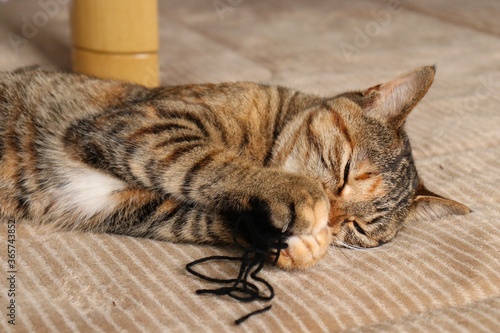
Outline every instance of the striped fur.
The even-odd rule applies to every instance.
[[[433,80],[435,67],[423,67],[366,90],[327,98],[306,94],[287,88],[249,83],[233,83],[175,86],[152,89],[120,82],[100,80],[80,75],[41,71],[37,69],[0,73],[0,213],[65,230],[74,230],[117,233],[178,242],[211,243],[231,243],[235,218],[244,212],[266,217],[264,223],[288,234],[289,248],[282,252],[279,263],[282,268],[308,267],[323,256],[332,241],[338,245],[367,247],[376,246],[393,238],[404,222],[421,216],[433,217],[451,213],[466,214],[467,207],[427,191],[419,178],[412,158],[410,144],[403,128],[405,118],[426,92]]]

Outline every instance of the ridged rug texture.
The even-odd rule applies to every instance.
[[[215,3],[191,1],[160,1],[162,79],[164,84],[240,80],[280,83],[324,95],[368,87],[419,65],[438,64],[436,81],[426,97],[409,118],[407,124],[419,172],[430,189],[465,203],[474,211],[468,216],[417,222],[407,226],[393,241],[379,248],[368,250],[331,249],[320,263],[307,271],[285,272],[269,266],[261,274],[274,286],[276,294],[271,311],[252,318],[235,330],[233,320],[266,304],[243,304],[227,298],[194,295],[194,290],[209,286],[184,271],[185,263],[209,255],[238,255],[237,251],[223,248],[175,244],[120,236],[72,233],[51,233],[16,221],[16,326],[8,325],[7,220],[0,224],[0,331],[7,332],[439,332],[500,332],[500,41],[500,4],[490,1],[401,1],[402,7],[394,11],[386,1],[222,1],[224,12]],[[65,68],[70,63],[67,7],[61,4],[58,13],[17,49],[6,36],[11,32],[22,36],[23,16],[32,17],[42,8],[34,1],[0,1],[0,70],[38,63],[49,68]],[[202,267],[203,273],[234,277],[238,267],[228,263]]]

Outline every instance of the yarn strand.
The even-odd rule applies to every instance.
[[[186,265],[186,270],[193,275],[208,282],[227,285],[222,287],[213,289],[202,289],[196,290],[196,294],[200,295],[205,294],[211,294],[221,296],[228,296],[241,302],[264,301],[271,301],[275,295],[272,285],[262,277],[258,276],[270,256],[274,256],[273,264],[275,264],[279,258],[280,252],[288,246],[285,242],[285,235],[280,233],[278,237],[260,234],[253,223],[247,225],[250,233],[252,246],[246,247],[237,240],[240,219],[237,224],[233,236],[236,245],[243,249],[243,255],[238,257],[226,256],[210,256],[196,260]],[[211,277],[203,274],[195,270],[194,266],[213,261],[240,261],[241,263],[237,277],[225,279]],[[234,321],[237,326],[253,316],[271,310],[271,305],[252,312]],[[259,285],[264,287],[261,291]]]

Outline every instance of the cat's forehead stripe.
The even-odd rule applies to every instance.
[[[327,103],[324,103],[323,106],[331,112],[329,112],[331,119],[331,120],[334,126],[339,129],[339,131],[343,134],[345,139],[348,143],[352,150],[353,146],[353,142],[348,130],[345,122],[338,111],[333,108],[334,107]]]

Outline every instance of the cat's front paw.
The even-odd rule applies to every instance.
[[[270,179],[269,182],[272,183],[272,189],[266,192],[266,201],[267,209],[272,225],[278,229],[293,235],[307,235],[316,234],[327,226],[330,206],[330,203],[321,185],[312,179],[298,175],[287,175],[281,179]]]
[[[287,239],[288,248],[281,250],[278,260],[275,264],[280,268],[289,270],[292,269],[304,269],[310,267],[323,257],[327,252],[332,239],[332,234],[329,227],[325,227],[315,234],[308,234],[292,236]]]

